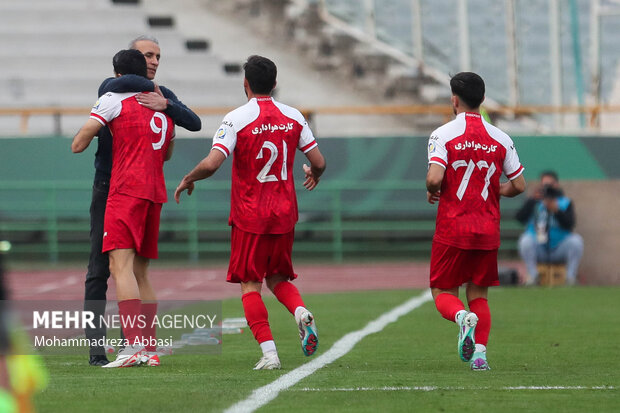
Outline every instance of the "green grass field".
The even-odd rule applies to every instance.
[[[353,411],[494,412],[578,412],[611,412],[620,410],[620,358],[617,353],[620,336],[620,288],[579,287],[548,289],[492,288],[490,299],[493,323],[488,352],[491,372],[473,372],[458,357],[456,350],[457,326],[441,318],[430,301],[357,344],[349,353],[282,392],[259,411]],[[253,364],[260,358],[260,351],[248,329],[241,334],[224,336],[222,355],[188,355],[163,357],[159,368],[103,369],[87,366],[87,356],[49,356],[45,358],[50,375],[50,385],[34,399],[40,412],[88,411],[93,412],[129,411],[134,412],[221,411],[246,398],[256,389],[311,360],[302,355],[293,318],[269,295],[265,294],[273,332],[283,366],[282,371],[252,371]],[[347,333],[361,329],[371,321],[422,291],[380,291],[305,296],[305,300],[316,316],[320,337],[319,355]],[[243,316],[240,299],[223,302],[224,317]]]

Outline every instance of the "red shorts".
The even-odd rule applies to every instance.
[[[288,276],[291,281],[297,277],[293,270],[291,257],[294,237],[294,231],[284,234],[259,234],[249,233],[233,226],[231,238],[231,255],[227,278],[228,282],[235,283],[255,281],[262,282],[266,277],[276,274]]]
[[[137,254],[146,258],[156,259],[158,255],[158,240],[162,203],[154,203],[148,200],[133,197],[115,192],[110,194],[107,201],[104,222],[103,253],[116,249],[135,249]]]
[[[499,286],[497,256],[498,250],[466,250],[433,241],[432,246],[430,269],[430,287],[434,288],[447,289],[458,287],[470,281],[479,286]]]

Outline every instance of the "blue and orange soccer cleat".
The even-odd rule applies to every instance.
[[[478,318],[476,314],[472,312],[463,312],[458,318],[457,323],[459,327],[458,346],[458,352],[461,360],[467,362],[472,359],[475,349],[475,341],[474,336],[475,330],[478,320]]]
[[[318,332],[315,324],[313,315],[309,311],[304,309],[299,315],[295,317],[298,325],[300,336],[302,350],[305,356],[309,356],[313,355],[317,349],[319,343],[318,336]]]

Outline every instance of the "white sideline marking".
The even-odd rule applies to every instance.
[[[362,387],[340,388],[302,388],[298,390],[292,390],[290,391],[313,392],[344,392],[367,391],[420,391],[427,392],[439,390],[487,390],[614,390],[618,387],[610,386],[505,386],[497,388],[493,387],[451,387],[423,386],[401,386],[395,387],[388,386],[384,387]]]
[[[39,286],[33,289],[32,293],[36,295],[47,293],[55,290],[70,286],[77,283],[79,279],[77,276],[68,276],[63,279],[45,284]]]
[[[254,390],[248,398],[237,403],[225,410],[225,413],[252,412],[268,403],[277,397],[280,392],[289,388],[321,368],[333,362],[346,354],[360,341],[368,335],[379,332],[387,326],[427,302],[433,300],[430,290],[425,293],[411,299],[368,323],[363,329],[346,334],[328,350],[313,360],[281,376],[269,384]]]
[[[511,390],[614,390],[618,388],[614,386],[517,386],[515,387],[505,387],[502,389]]]

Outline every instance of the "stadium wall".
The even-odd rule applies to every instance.
[[[427,136],[399,137],[319,138],[320,145],[327,158],[328,166],[325,178],[344,180],[424,179],[427,167],[426,154]],[[513,138],[525,168],[528,181],[537,179],[539,173],[546,169],[556,169],[562,181],[577,180],[600,180],[620,178],[620,166],[617,162],[617,155],[620,151],[620,139],[603,137],[525,136],[519,136]],[[67,137],[53,136],[29,138],[21,137],[0,139],[2,150],[0,154],[0,181],[15,180],[33,181],[40,180],[58,180],[63,181],[92,180],[96,141],[83,154],[72,154],[70,150],[71,140]],[[173,158],[165,165],[166,179],[178,180],[210,151],[211,139],[191,139],[178,139]],[[211,179],[228,181],[230,174],[228,164]]]
[[[320,145],[327,158],[328,168],[321,187],[310,195],[300,191],[301,211],[311,209],[313,216],[304,219],[321,221],[321,215],[333,206],[332,191],[328,191],[328,185],[338,182],[345,186],[355,185],[355,191],[342,192],[342,211],[344,219],[367,220],[381,220],[399,218],[411,220],[411,214],[430,223],[434,217],[434,208],[426,203],[423,182],[426,171],[426,137],[371,137],[367,138],[321,138]],[[556,169],[568,195],[574,198],[577,212],[577,231],[584,236],[586,247],[580,275],[584,282],[595,284],[620,283],[620,276],[614,252],[620,250],[619,222],[617,212],[620,200],[620,169],[615,158],[620,151],[620,139],[596,137],[522,136],[514,138],[526,171],[526,178],[531,183],[536,182],[541,171],[547,169]],[[20,185],[34,187],[48,183],[79,182],[83,184],[81,190],[63,192],[64,207],[56,213],[87,218],[90,195],[84,188],[88,188],[93,176],[93,162],[96,145],[92,145],[85,153],[76,155],[70,152],[70,139],[66,137],[46,137],[42,138],[2,138],[0,176],[0,220],[11,219],[9,209],[20,210],[20,197],[27,198],[27,191],[16,192],[10,189]],[[172,159],[165,167],[167,181],[174,184],[209,152],[211,143],[210,139],[179,139]],[[228,194],[223,185],[229,180],[231,163],[229,162],[212,178],[224,190],[210,191],[209,184],[199,184],[200,202],[199,209],[219,219],[224,219],[228,212]],[[502,237],[505,246],[514,250],[514,241],[521,229],[509,220],[522,201],[522,197],[502,202],[504,218]],[[415,180],[419,184],[403,192],[397,184],[392,191],[381,187]],[[164,210],[164,216],[182,215],[185,211],[174,205],[168,205]],[[301,166],[303,155],[299,156],[295,172],[298,182],[302,179]],[[321,225],[330,226],[328,219]],[[399,205],[397,212],[392,208]]]

